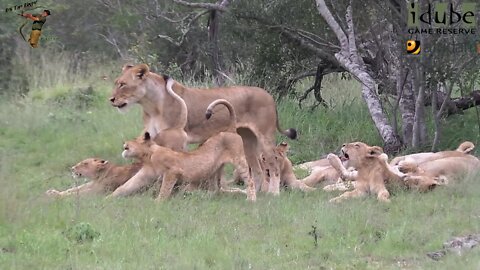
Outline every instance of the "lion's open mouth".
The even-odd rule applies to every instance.
[[[341,150],[341,154],[340,158],[342,162],[345,161],[349,160],[349,155],[345,152],[343,151],[345,150]]]

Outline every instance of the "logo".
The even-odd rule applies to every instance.
[[[407,52],[408,54],[417,55],[421,52],[420,41],[416,40],[407,40],[406,45]]]
[[[476,35],[476,16],[476,3],[470,2],[466,2],[459,5],[444,2],[440,3],[430,3],[423,8],[418,3],[412,2],[407,2],[407,25],[409,34],[435,34]]]

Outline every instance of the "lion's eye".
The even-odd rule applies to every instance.
[[[127,84],[122,82],[120,83],[119,84],[119,88],[121,88],[125,86]]]

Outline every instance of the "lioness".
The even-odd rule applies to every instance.
[[[188,88],[177,82],[173,85],[173,90],[184,100],[188,108],[188,121],[185,130],[188,136],[187,143],[202,143],[212,136],[223,130],[225,126],[229,124],[229,118],[227,110],[223,109],[217,112],[217,118],[207,121],[204,116],[204,109],[213,101],[217,99],[225,99],[235,107],[238,118],[236,127],[238,134],[243,138],[243,144],[248,163],[251,168],[258,189],[263,181],[263,176],[258,159],[262,151],[268,152],[275,144],[275,129],[294,140],[297,134],[295,129],[280,130],[275,102],[271,95],[263,89],[255,87],[240,86],[206,89]],[[167,95],[164,78],[150,71],[148,66],[143,64],[133,66],[129,65],[124,66],[122,73],[116,80],[110,101],[113,106],[122,110],[137,102],[143,109],[143,115],[144,129],[142,133],[147,132],[153,137],[176,124],[176,115],[180,113],[180,108],[170,105],[174,100],[172,96]]]
[[[395,157],[389,164],[393,166],[398,165],[401,161],[406,160],[410,162],[414,162],[418,164],[425,162],[431,161],[448,157],[463,157],[469,154],[474,149],[475,145],[472,142],[466,141],[461,143],[458,148],[454,151],[442,151],[434,153],[433,152],[429,152],[417,153],[403,156]]]
[[[216,105],[221,104],[225,105],[228,109],[230,113],[230,124],[227,132],[221,132],[205,141],[201,146],[190,152],[178,152],[165,147],[154,144],[150,138],[149,132],[145,132],[144,138],[139,138],[135,140],[125,142],[122,156],[126,158],[134,158],[142,161],[143,165],[142,169],[131,179],[139,181],[129,181],[114,192],[111,196],[120,196],[127,195],[138,188],[131,183],[140,183],[147,182],[151,179],[157,178],[163,175],[163,179],[157,201],[167,199],[170,195],[175,184],[179,180],[195,184],[210,179],[227,163],[231,163],[239,172],[242,178],[247,184],[247,200],[256,201],[255,184],[249,171],[242,145],[242,138],[235,132],[236,122],[235,112],[232,106],[228,101],[220,99],[213,102],[209,106],[206,113],[206,119],[210,118]]]
[[[84,195],[87,194],[101,194],[111,192],[123,184],[140,170],[142,165],[140,163],[136,163],[120,166],[112,164],[106,160],[95,158],[89,158],[80,162],[71,168],[74,178],[84,177],[91,180],[90,182],[64,191],[60,191],[53,189],[48,190],[45,194],[52,196],[68,196],[74,194]]]
[[[263,168],[266,175],[265,179],[269,181],[265,181],[262,187],[262,191],[273,190],[274,195],[279,188],[278,186],[286,186],[295,189],[299,189],[303,191],[312,191],[316,189],[306,185],[302,182],[297,179],[293,171],[293,167],[291,162],[287,156],[287,152],[289,147],[286,142],[282,142],[273,149],[273,158],[268,159],[263,153],[262,156],[261,163]]]
[[[333,167],[338,170],[342,177],[356,181],[354,191],[348,191],[337,197],[330,200],[332,202],[338,202],[347,198],[365,196],[371,193],[377,194],[377,199],[385,202],[389,202],[389,193],[385,186],[385,181],[389,180],[399,182],[403,182],[404,174],[394,171],[387,163],[388,158],[383,152],[383,148],[376,146],[370,146],[361,142],[355,142],[342,145],[344,146],[341,149],[341,158],[345,163],[347,167],[352,167],[357,171],[348,171],[338,156],[330,153],[327,157]]]
[[[428,161],[418,164],[410,160],[401,161],[398,166],[399,171],[408,175],[405,179],[407,185],[412,185],[422,181],[424,182],[429,181],[435,181],[441,184],[449,184],[453,179],[473,173],[478,172],[480,168],[480,161],[475,157],[471,155],[465,155],[463,156],[454,156]]]

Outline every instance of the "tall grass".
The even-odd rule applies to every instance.
[[[116,163],[126,163],[120,156],[123,141],[138,135],[141,128],[141,112],[138,106],[121,115],[106,102],[110,86],[104,83],[94,83],[94,102],[79,107],[75,98],[65,99],[60,102],[27,98],[18,98],[0,103],[0,269],[265,269],[452,269],[476,269],[480,267],[480,250],[475,249],[461,257],[449,254],[440,262],[433,261],[424,254],[440,249],[443,242],[454,236],[478,232],[480,228],[480,184],[474,175],[454,185],[425,194],[395,191],[390,204],[381,204],[373,198],[353,200],[340,204],[330,204],[327,200],[336,195],[318,191],[307,194],[285,190],[278,198],[260,194],[257,203],[246,202],[244,196],[216,195],[199,191],[185,196],[179,195],[162,204],[155,204],[149,193],[124,199],[106,200],[98,195],[82,198],[50,199],[43,194],[48,188],[64,189],[73,185],[68,169],[82,159],[93,156],[104,158]],[[283,127],[296,127],[300,133],[299,141],[289,141],[292,150],[290,156],[295,163],[315,159],[329,152],[336,151],[343,142],[360,140],[372,144],[381,144],[365,106],[360,100],[358,84],[332,77],[325,80],[323,93],[332,106],[312,111],[299,110],[295,101],[285,100],[278,105],[280,121]],[[474,112],[467,111],[465,115],[445,121],[446,148],[456,147],[458,141],[476,136],[469,123],[475,119]],[[33,90],[42,92],[46,98],[61,80],[52,78],[53,85]],[[91,235],[93,240],[80,241],[84,235]],[[85,82],[80,80],[71,87],[78,87]],[[319,242],[315,246],[314,234]]]

